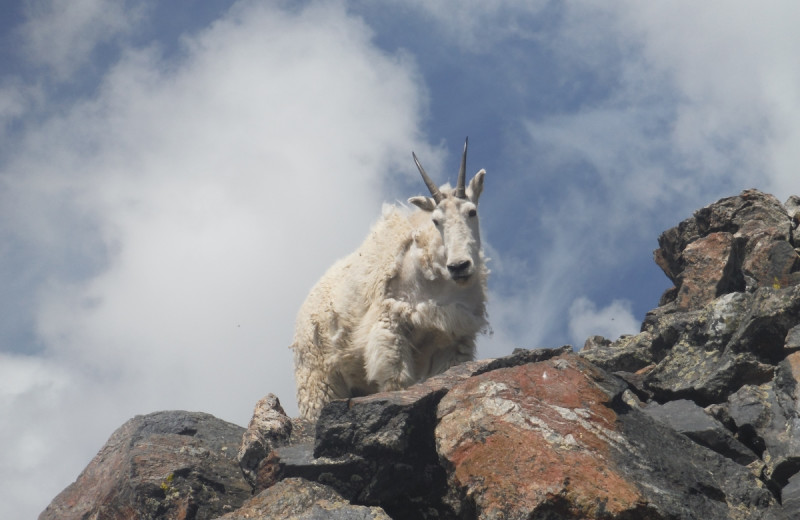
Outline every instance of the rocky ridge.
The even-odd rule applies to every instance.
[[[749,190],[707,206],[660,236],[654,259],[674,284],[645,318],[640,333],[612,341],[595,335],[576,354],[571,347],[518,351],[504,358],[466,363],[408,389],[330,403],[315,425],[288,418],[274,395],[260,400],[247,430],[201,413],[163,412],[137,417],[122,426],[73,484],[56,497],[39,519],[363,518],[648,519],[787,519],[800,517],[800,263],[797,225],[800,220],[800,197],[791,197],[785,205],[765,193]]]

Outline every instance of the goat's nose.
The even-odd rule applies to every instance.
[[[447,264],[447,268],[451,275],[456,276],[462,274],[470,268],[471,264],[471,260],[466,260],[456,263]]]

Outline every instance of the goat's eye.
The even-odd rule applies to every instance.
[[[470,217],[474,217],[478,214],[477,213],[476,209],[473,208],[468,211],[468,216]]]
[[[435,218],[431,220],[436,227],[439,227],[440,223],[439,219]]]

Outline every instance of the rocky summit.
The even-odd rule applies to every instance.
[[[674,284],[645,318],[640,333],[612,340],[594,335],[577,353],[572,347],[516,351],[508,357],[466,363],[408,389],[329,403],[315,425],[287,417],[275,395],[260,400],[247,430],[198,412],[160,412],[132,419],[116,431],[75,482],[55,498],[39,519],[475,519],[800,519],[800,231],[800,198],[792,197],[784,204],[760,191],[750,190],[707,206],[659,237],[655,260]]]

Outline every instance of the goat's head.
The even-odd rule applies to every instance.
[[[431,214],[432,223],[441,234],[447,269],[451,278],[458,283],[467,284],[481,262],[481,247],[477,206],[483,187],[485,171],[481,169],[465,187],[465,175],[468,138],[466,139],[456,189],[440,190],[427,174],[414,153],[411,154],[431,194],[431,197],[420,196],[409,198],[410,203]]]

